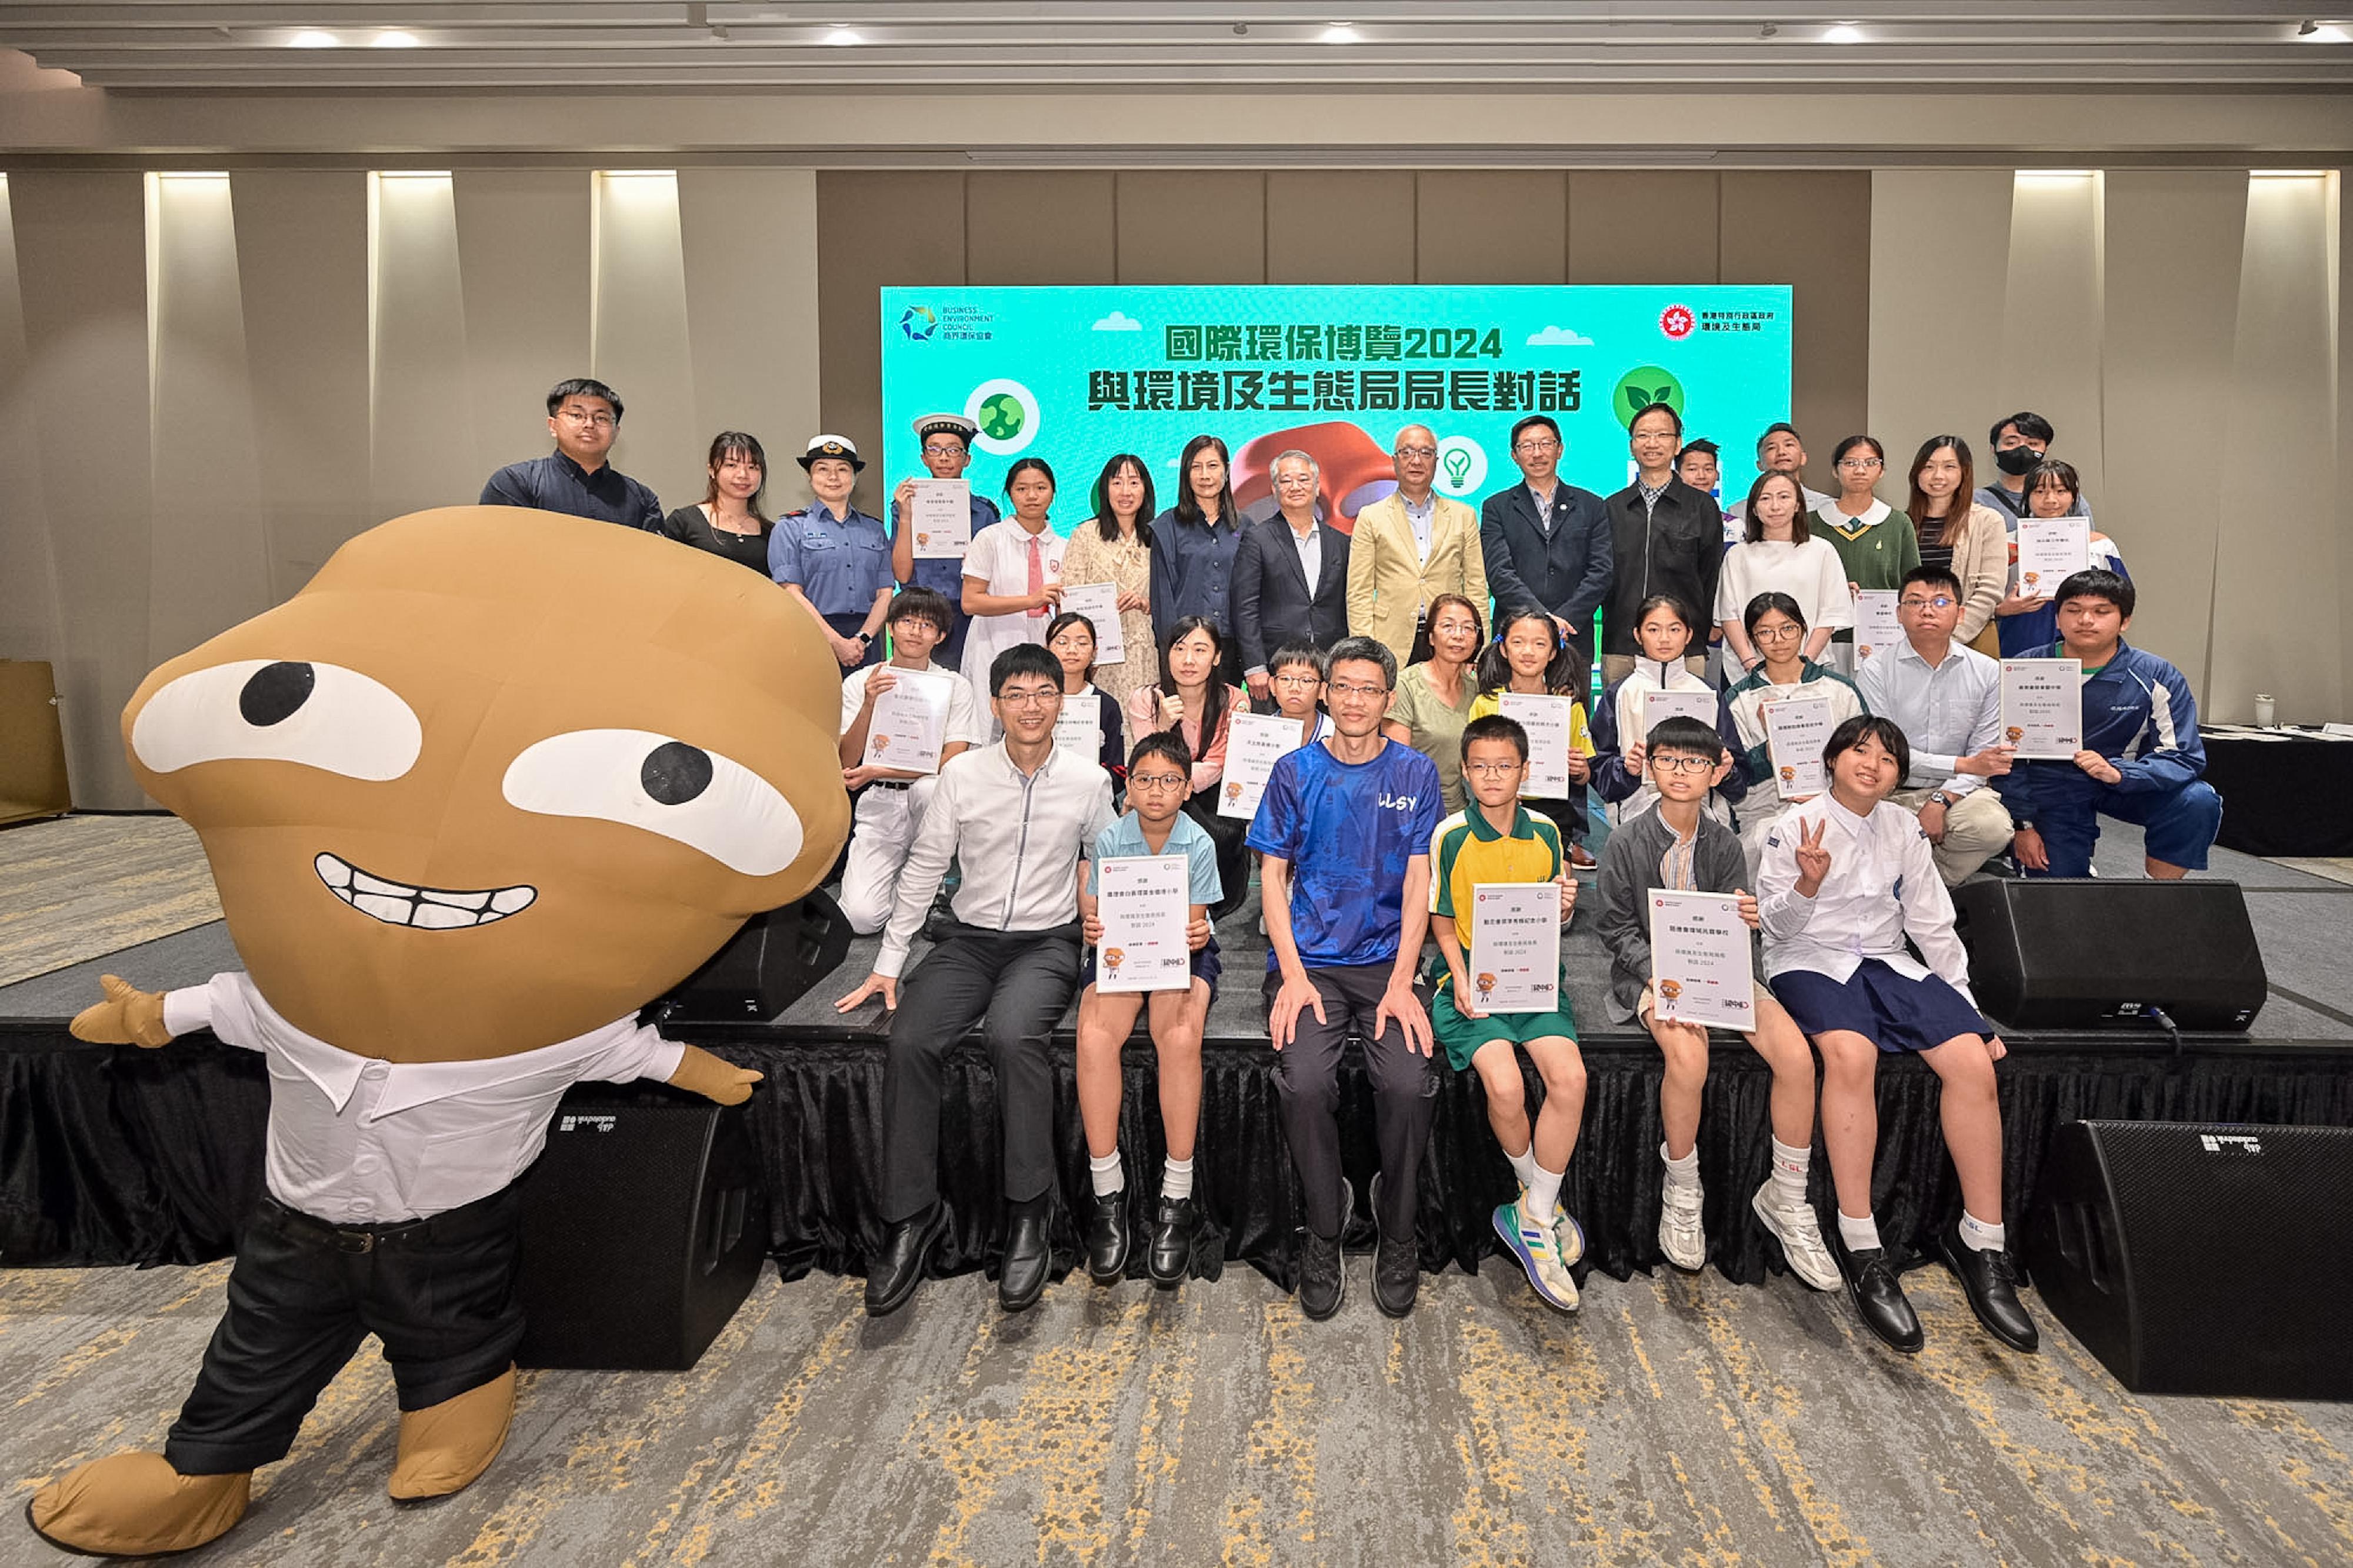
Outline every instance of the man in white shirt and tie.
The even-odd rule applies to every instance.
[[[1041,1294],[1049,1270],[1048,1230],[1055,1176],[1052,1144],[1055,1070],[1048,1042],[1075,993],[1080,965],[1077,866],[1084,849],[1113,819],[1110,778],[1094,757],[1068,754],[1052,744],[1063,688],[1060,663],[1044,647],[1024,642],[997,653],[990,668],[991,703],[1004,739],[946,762],[903,869],[872,973],[836,1005],[847,1014],[879,994],[892,1012],[884,1087],[881,1216],[889,1228],[881,1249],[870,1259],[865,1301],[870,1316],[888,1315],[911,1300],[950,1216],[936,1186],[944,1058],[974,1025],[980,1022],[997,1082],[1003,1145],[1003,1194],[1010,1210],[998,1293],[1006,1311],[1024,1310]],[[900,977],[952,858],[962,868],[951,927],[898,993]]]
[[[1938,873],[1947,886],[1956,886],[2011,843],[2013,821],[1988,779],[2010,773],[2013,749],[2002,744],[1999,662],[1953,640],[1962,593],[1957,579],[1947,567],[1921,566],[1905,574],[1896,605],[1906,640],[1862,660],[1855,680],[1869,712],[1893,719],[1911,743],[1911,771],[1890,802],[1915,814],[1932,847]]]

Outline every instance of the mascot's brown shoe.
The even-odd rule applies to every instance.
[[[388,1493],[395,1500],[414,1501],[446,1496],[462,1489],[481,1476],[503,1447],[514,1408],[515,1373],[512,1366],[498,1378],[433,1406],[401,1414],[396,1463],[388,1483]]]
[[[159,1452],[125,1452],[79,1467],[39,1490],[26,1506],[26,1519],[36,1532],[56,1546],[91,1555],[144,1556],[181,1552],[202,1546],[225,1533],[243,1517],[248,1504],[251,1472],[182,1477]]]

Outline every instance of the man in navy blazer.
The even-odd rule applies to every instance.
[[[1613,578],[1613,536],[1606,504],[1600,496],[1561,480],[1556,472],[1563,447],[1557,424],[1550,416],[1539,414],[1521,418],[1511,430],[1512,452],[1525,481],[1487,498],[1482,505],[1480,534],[1488,583],[1498,614],[1517,605],[1535,604],[1552,616],[1581,668],[1577,689],[1586,690],[1594,655],[1593,623]]]
[[[1267,659],[1284,647],[1303,643],[1325,649],[1346,635],[1349,536],[1316,519],[1320,474],[1315,461],[1304,451],[1290,450],[1276,458],[1271,470],[1280,513],[1245,528],[1237,551],[1231,578],[1231,602],[1244,673],[1253,701],[1263,706],[1271,698]]]

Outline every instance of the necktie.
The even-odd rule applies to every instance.
[[[1040,539],[1033,534],[1028,542],[1027,592],[1031,595],[1040,594],[1046,589]],[[1044,618],[1048,612],[1043,605],[1029,609],[1028,616],[1031,618]]]

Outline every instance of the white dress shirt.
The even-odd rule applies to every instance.
[[[1893,719],[1911,745],[1908,788],[1939,788],[1955,798],[1976,790],[1986,782],[1979,774],[1957,773],[1957,760],[1998,744],[2002,730],[2000,709],[2000,665],[1996,660],[1955,641],[1939,665],[1930,667],[1908,639],[1862,662],[1855,681],[1871,713]]]
[[[1397,498],[1413,532],[1419,562],[1427,566],[1432,546],[1434,531],[1435,492],[1425,494],[1419,507],[1399,491]]]
[[[268,1190],[281,1204],[332,1225],[383,1225],[429,1216],[497,1193],[521,1175],[543,1147],[546,1125],[565,1089],[581,1080],[667,1079],[676,1072],[685,1048],[628,1017],[572,1039],[503,1058],[450,1062],[396,1063],[356,1056],[304,1033],[276,1013],[243,972],[219,973],[206,985],[174,990],[164,995],[164,1022],[174,1037],[207,1028],[227,1044],[264,1053],[271,1083],[265,1172]]]
[[[949,682],[950,700],[943,734],[943,744],[961,742],[973,746],[985,744],[987,739],[970,683],[959,673],[926,660],[922,671]],[[846,734],[856,721],[863,707],[868,683],[874,673],[884,668],[899,669],[902,673],[912,673],[892,663],[864,666],[847,675],[842,681],[840,719],[837,735]]]
[[[1916,816],[1883,804],[1866,816],[1856,816],[1827,792],[1783,812],[1767,838],[1758,869],[1759,909],[1767,977],[1796,971],[1810,971],[1845,984],[1867,958],[1876,958],[1905,977],[1919,981],[1932,970],[1976,1005],[1968,984],[1966,952],[1955,931],[1953,905]],[[1798,893],[1796,851],[1800,834],[1825,823],[1822,846],[1831,855],[1831,868],[1812,899]],[[1929,963],[1925,968],[1904,950],[1907,933]]]
[[[1322,546],[1322,529],[1320,524],[1312,522],[1303,536],[1293,526],[1292,538],[1303,571],[1312,599],[1319,585]],[[1292,526],[1285,517],[1286,526]]]
[[[1041,931],[1076,921],[1076,868],[1082,852],[1113,819],[1111,779],[1095,756],[1079,756],[1053,746],[1035,774],[1021,773],[1001,742],[963,752],[944,764],[919,832],[903,865],[891,917],[872,969],[877,975],[899,977],[952,858],[961,866],[963,876],[951,905],[956,918],[966,924],[998,931]]]

